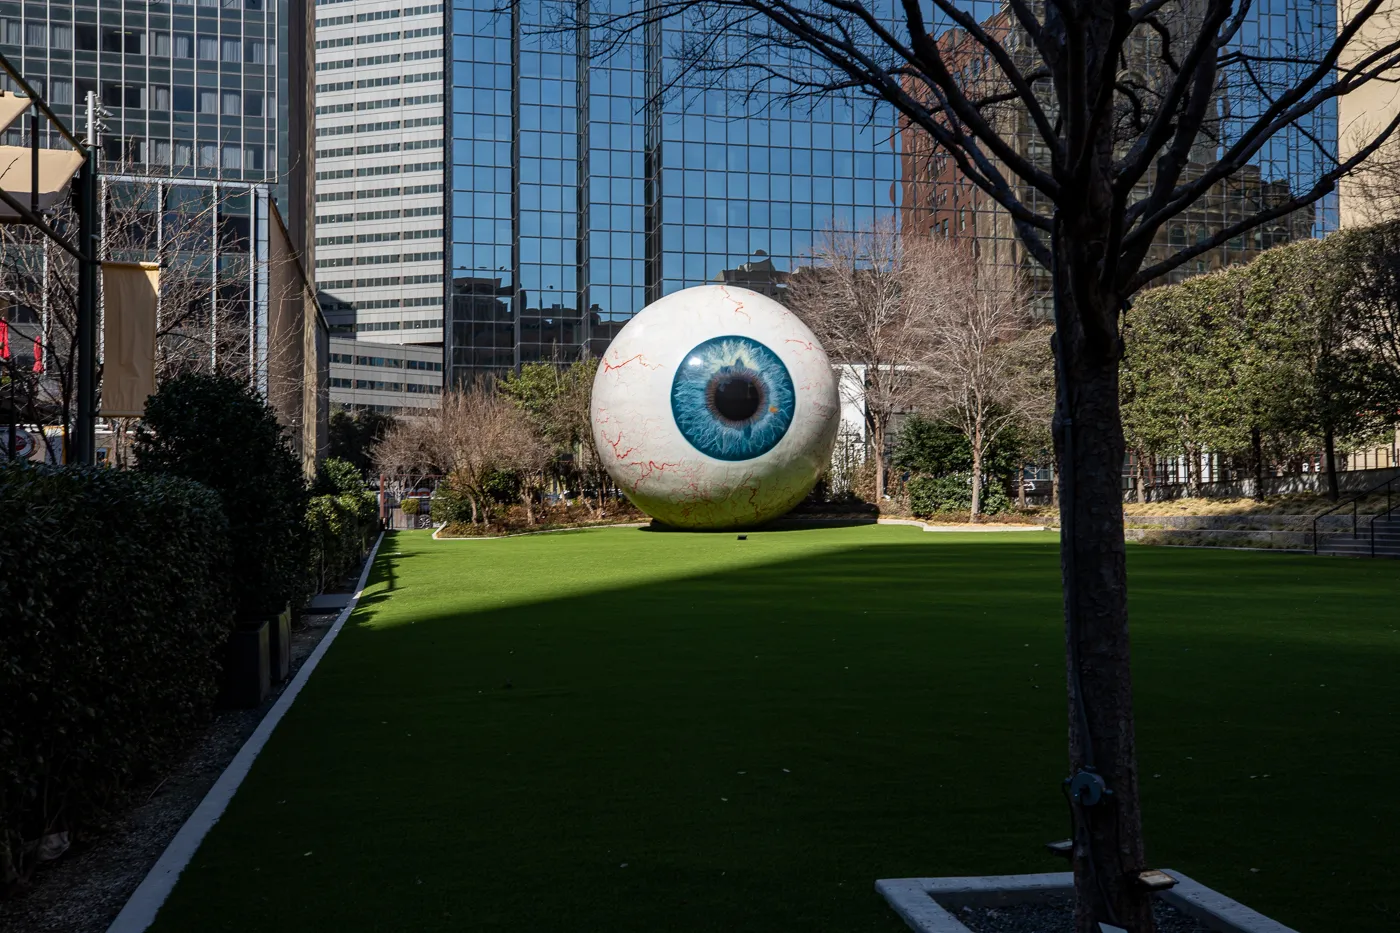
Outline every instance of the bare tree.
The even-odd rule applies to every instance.
[[[533,426],[527,418],[521,417],[515,423],[516,435],[506,450],[508,468],[516,471],[520,478],[520,497],[526,512],[527,524],[532,525],[536,522],[533,507],[536,494],[544,485],[547,472],[554,458],[554,452],[549,443],[534,430]]]
[[[485,488],[492,473],[518,468],[523,462],[534,462],[535,450],[541,443],[522,409],[481,385],[469,388],[453,390],[443,394],[440,407],[430,418],[433,424],[429,434],[434,459],[444,467],[454,488],[467,497],[471,506],[473,525],[487,518],[488,495]]]
[[[972,490],[971,519],[976,523],[980,510],[986,452],[1008,428],[1033,420],[1033,414],[1051,394],[1040,395],[1047,389],[1042,373],[1027,365],[1031,358],[1016,352],[1019,340],[1032,328],[1025,289],[1013,272],[978,261],[969,251],[948,246],[947,240],[924,241],[911,251],[918,259],[911,270],[914,286],[920,294],[937,294],[941,299],[930,304],[928,324],[934,342],[927,369],[920,378],[928,384],[929,414],[957,429],[968,439],[972,455]]]
[[[886,482],[885,445],[893,415],[915,408],[926,395],[927,384],[921,377],[933,358],[935,339],[931,321],[946,295],[937,276],[929,273],[926,265],[955,250],[949,243],[904,238],[892,220],[860,228],[834,227],[825,232],[811,254],[809,267],[798,269],[788,280],[788,304],[815,334],[842,375],[841,389],[848,402],[863,408],[868,455],[874,462],[876,504],[883,500]]]
[[[926,136],[956,172],[1008,218],[1028,256],[1052,273],[1058,382],[1056,429],[1070,720],[1070,758],[1078,932],[1097,933],[1101,921],[1139,933],[1154,929],[1148,892],[1138,879],[1147,866],[1139,801],[1132,700],[1120,473],[1125,451],[1118,399],[1121,311],[1136,289],[1245,234],[1317,203],[1394,135],[1400,115],[1387,120],[1343,158],[1336,155],[1319,120],[1344,96],[1393,78],[1400,63],[1400,31],[1365,27],[1382,18],[1390,0],[1349,0],[1338,8],[1316,2],[1284,20],[1316,25],[1284,42],[1260,42],[1245,28],[1255,14],[1254,0],[1011,0],[975,5],[959,0],[902,0],[888,9],[856,0],[655,0],[617,7],[562,4],[565,28],[585,28],[595,54],[606,55],[647,30],[676,37],[676,68],[659,83],[659,94],[708,82],[754,96],[852,95],[887,105],[913,130]],[[1193,242],[1161,243],[1165,224],[1223,191],[1232,208]],[[1281,139],[1300,150],[1286,183],[1264,186],[1259,164],[1271,142]]]
[[[591,485],[597,492],[596,506],[591,506],[597,518],[603,518],[608,477],[597,452],[591,424],[592,386],[597,367],[597,359],[589,356],[568,361],[557,355],[552,361],[524,364],[518,373],[505,375],[496,384],[497,390],[524,411],[540,436],[553,447],[557,457],[554,466],[567,481],[570,472],[580,485],[580,497],[587,501],[587,487]]]
[[[429,478],[442,472],[442,466],[435,458],[435,441],[436,421],[430,417],[402,417],[393,421],[381,439],[371,449],[371,462],[384,479],[391,492],[399,499],[415,490]]]

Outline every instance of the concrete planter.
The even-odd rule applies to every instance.
[[[971,933],[957,918],[955,912],[964,906],[991,907],[1037,902],[1073,894],[1073,874],[1055,873],[997,876],[889,879],[878,881],[875,887],[912,930],[922,933]],[[1268,918],[1196,882],[1176,870],[1163,869],[1178,882],[1175,886],[1157,895],[1173,907],[1219,933],[1298,933],[1292,929]]]
[[[291,609],[289,604],[280,614],[268,621],[269,637],[269,658],[270,678],[273,683],[282,683],[291,676]]]
[[[271,687],[269,652],[269,621],[238,622],[225,647],[220,700],[223,705],[239,708],[257,708],[268,697]]]

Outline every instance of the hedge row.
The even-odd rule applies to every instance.
[[[368,550],[379,527],[377,504],[374,494],[362,490],[316,496],[311,499],[307,510],[306,522],[311,541],[312,565],[311,570],[319,591],[339,582],[358,565],[359,561]]]
[[[174,754],[204,722],[218,688],[218,650],[232,626],[234,602],[229,591],[231,557],[227,523],[217,493],[189,479],[122,471],[9,464],[0,467],[0,770],[0,880],[10,882],[32,869],[34,843],[49,835],[91,827],[137,782]]]

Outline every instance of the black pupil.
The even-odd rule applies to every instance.
[[[758,389],[752,380],[740,377],[728,377],[719,382],[715,388],[714,399],[715,408],[725,419],[736,422],[749,420],[758,409],[760,399]]]

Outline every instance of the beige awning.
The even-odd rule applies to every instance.
[[[73,177],[82,165],[83,154],[75,150],[45,149],[39,149],[39,194],[38,205],[41,211],[52,208],[62,200]],[[19,146],[0,146],[0,186],[26,208],[30,206],[32,170],[30,148]],[[19,215],[6,204],[0,201],[0,223],[21,221]]]
[[[31,106],[32,102],[29,98],[21,97],[7,91],[0,94],[0,133],[11,126],[11,124]]]

